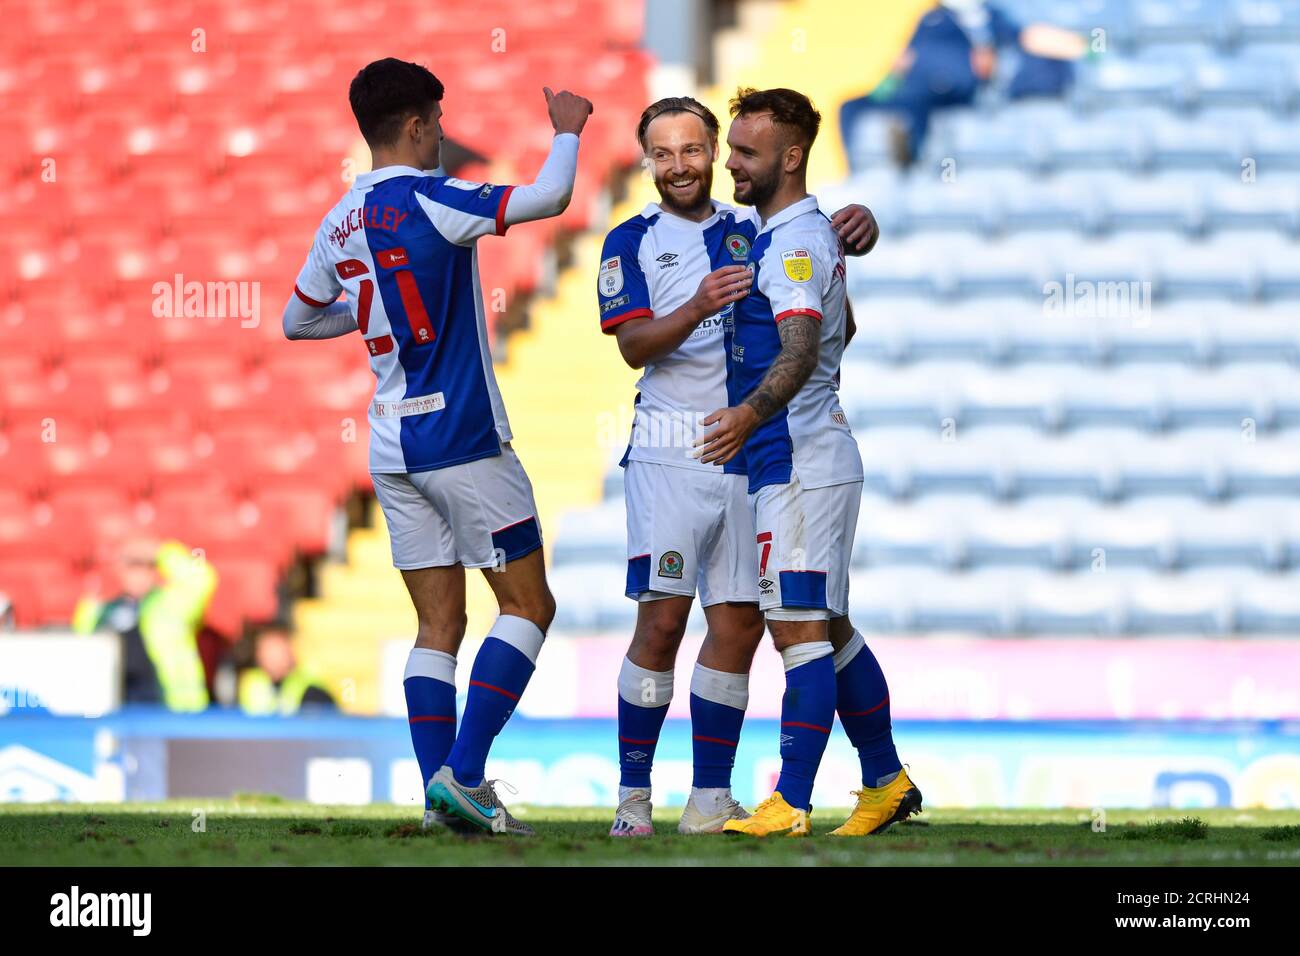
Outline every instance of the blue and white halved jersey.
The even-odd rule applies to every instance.
[[[725,266],[746,264],[758,226],[752,209],[739,210],[715,201],[713,215],[700,223],[677,216],[654,203],[608,232],[603,246],[598,282],[601,329],[610,334],[620,324],[631,319],[662,317],[682,306],[694,295],[705,275]],[[725,328],[731,324],[734,305],[706,318],[678,348],[660,361],[647,363],[639,380],[629,447],[623,461],[642,461],[713,471],[718,466],[693,458],[694,442],[711,430],[699,424],[708,414],[727,405]],[[745,474],[743,454],[725,465],[726,473]]]
[[[501,444],[512,437],[492,367],[479,282],[475,242],[480,236],[505,233],[505,207],[512,187],[469,182],[398,165],[359,175],[351,188],[325,217],[295,286],[296,294],[310,306],[323,307],[345,292],[365,342],[377,383],[370,411],[370,471],[384,474],[421,472],[500,454]]]
[[[821,337],[818,363],[811,376],[786,407],[758,426],[745,446],[750,493],[768,485],[789,483],[793,469],[805,489],[863,480],[862,459],[837,395],[840,362],[845,348],[847,302],[844,259],[838,237],[810,195],[775,214],[756,234],[750,258],[756,276],[750,293],[736,304],[734,329],[728,337],[728,404],[740,404],[760,383],[782,347],[777,324],[795,315],[810,315],[819,321]]]

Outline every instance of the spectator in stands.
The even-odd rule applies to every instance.
[[[202,711],[209,703],[204,671],[197,649],[196,634],[217,583],[216,571],[177,540],[159,543],[146,539],[132,539],[122,549],[116,562],[121,592],[105,603],[92,594],[82,598],[74,612],[73,628],[80,633],[107,631],[118,633],[123,638],[124,700],[128,703],[161,703],[171,710],[183,712]]]
[[[245,669],[240,677],[238,694],[239,706],[244,713],[257,716],[278,714],[284,716],[296,714],[302,709],[336,708],[335,701],[321,683],[297,663],[290,635],[282,625],[267,625],[255,633],[253,649],[254,666]]]
[[[908,168],[919,154],[934,110],[970,105],[981,87],[991,81],[998,66],[999,50],[1011,48],[1021,52],[1021,63],[1007,90],[1010,98],[1063,95],[1072,78],[1072,61],[1088,54],[1088,40],[1074,32],[1044,24],[1020,27],[997,6],[980,0],[944,0],[921,18],[905,51],[899,57],[889,75],[869,95],[844,102],[840,112],[841,135],[847,150],[857,121],[864,113],[881,110],[897,116],[891,128],[891,151],[898,166]]]

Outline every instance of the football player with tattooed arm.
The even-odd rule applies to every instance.
[[[859,755],[864,779],[853,814],[831,835],[862,836],[879,832],[921,809],[921,795],[901,765],[892,738],[887,684],[877,661],[848,618],[848,567],[862,492],[863,472],[859,451],[837,396],[840,361],[851,330],[841,242],[806,187],[807,161],[821,118],[806,96],[789,89],[745,90],[732,99],[727,168],[733,176],[736,202],[756,207],[761,224],[748,255],[754,278],[748,294],[736,304],[734,328],[728,335],[728,405],[704,419],[714,429],[699,442],[700,460],[720,467],[744,455],[758,550],[760,605],[787,674],[780,733],[781,770],[774,793],[747,818],[727,821],[724,832],[756,836],[808,836],[813,785],[836,711]]]
[[[693,764],[692,788],[677,830],[690,834],[719,832],[726,821],[749,815],[731,795],[731,773],[748,697],[748,674],[765,626],[758,605],[758,566],[742,456],[719,468],[700,462],[693,453],[707,414],[727,401],[725,335],[736,304],[750,289],[749,251],[760,225],[753,207],[736,208],[711,199],[720,124],[710,109],[691,97],[666,97],[645,108],[635,133],[660,199],[613,229],[606,238],[597,279],[600,322],[628,365],[641,371],[629,444],[623,460],[628,534],[627,596],[638,602],[637,624],[617,681],[620,787],[611,836],[651,837],[651,767],[673,690],[675,661],[697,593],[707,622],[707,633],[689,682]],[[836,212],[832,221],[849,254],[864,255],[874,246],[879,231],[869,209],[855,204]]]

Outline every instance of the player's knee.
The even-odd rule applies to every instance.
[[[645,615],[639,620],[637,628],[638,642],[645,653],[655,658],[673,658],[684,635],[689,614],[689,607],[683,612],[669,606],[655,607],[653,612]]]
[[[544,587],[535,594],[522,595],[510,602],[501,604],[501,613],[521,617],[535,624],[544,633],[548,630],[556,614],[556,603],[548,587]]]
[[[436,621],[422,617],[418,624],[415,646],[455,652],[464,636],[467,628],[467,615],[462,611],[459,616],[445,616]]]

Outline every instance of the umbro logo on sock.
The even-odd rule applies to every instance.
[[[647,756],[647,754],[638,750],[626,754],[625,756],[630,760],[636,762],[642,762]]]

